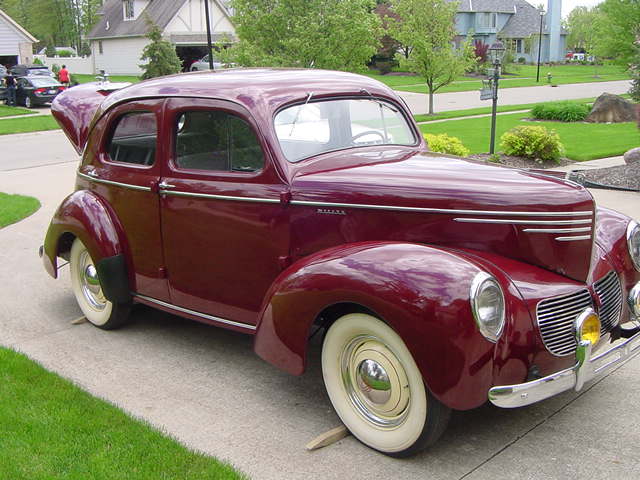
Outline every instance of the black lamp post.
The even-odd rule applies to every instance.
[[[490,150],[490,154],[494,154],[496,123],[497,110],[498,88],[500,73],[501,62],[506,50],[502,42],[498,41],[489,46],[489,53],[493,67],[490,77],[492,85],[492,114],[491,129]]]
[[[214,70],[213,57],[212,47],[211,30],[210,23],[209,0],[205,0],[205,14],[206,18],[207,36],[208,55],[209,65],[210,70]]]
[[[539,37],[538,48],[537,69],[536,82],[539,82],[540,63],[541,53],[541,44],[542,36],[543,20],[545,12],[542,8],[539,11],[540,18]]]

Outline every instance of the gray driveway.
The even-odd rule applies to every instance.
[[[143,308],[135,311],[133,324],[117,331],[105,332],[85,324],[74,326],[69,322],[81,315],[71,293],[67,268],[57,282],[46,275],[36,254],[51,216],[61,199],[73,189],[75,164],[73,151],[60,132],[19,136],[20,153],[14,153],[16,137],[0,137],[0,191],[35,195],[44,206],[30,218],[0,231],[0,343],[20,351],[91,392],[156,425],[189,446],[227,460],[256,479],[483,479],[604,478],[640,479],[640,461],[636,450],[640,440],[640,359],[636,359],[596,383],[588,384],[580,394],[568,393],[530,407],[516,410],[502,410],[488,405],[474,411],[454,413],[449,430],[433,449],[409,460],[395,460],[376,453],[349,437],[337,444],[309,454],[303,446],[315,436],[339,424],[325,394],[317,361],[304,377],[292,377],[263,362],[252,353],[252,338]],[[614,194],[594,192],[600,201],[640,217],[640,199],[637,194]],[[61,164],[36,166],[43,157],[47,163],[53,155]],[[21,155],[29,168],[16,169],[16,155]]]

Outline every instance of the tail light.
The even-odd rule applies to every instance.
[[[34,93],[38,94],[42,94],[46,92],[46,88],[39,88],[35,90]]]
[[[65,86],[61,86],[57,88],[59,89],[58,90],[61,92],[67,89],[66,88]]]

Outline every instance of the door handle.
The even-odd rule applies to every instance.
[[[172,184],[166,183],[163,179],[158,185],[159,188],[164,190],[176,188],[176,186]]]
[[[96,170],[88,170],[87,173],[87,175],[93,178],[98,178],[98,174],[94,171]]]

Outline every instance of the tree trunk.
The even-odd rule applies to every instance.
[[[431,115],[435,114],[434,113],[433,104],[433,89],[431,88],[429,88],[429,110],[428,114]]]

